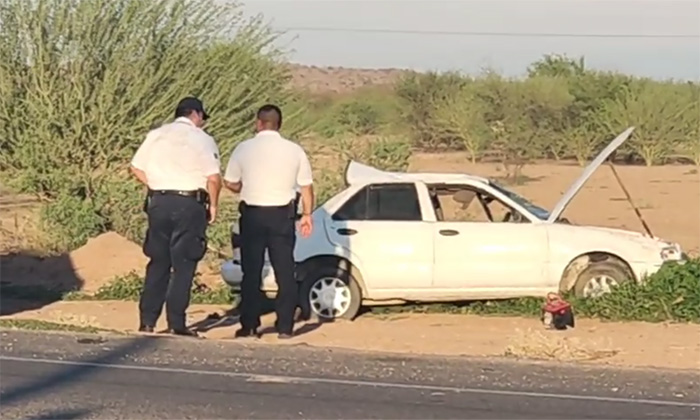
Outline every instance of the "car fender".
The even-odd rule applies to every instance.
[[[662,242],[635,232],[586,226],[580,226],[561,224],[553,224],[548,227],[548,235],[550,246],[550,252],[548,264],[548,278],[551,287],[558,287],[569,265],[581,257],[590,254],[608,254],[618,258],[627,264],[634,275],[636,280],[640,281],[647,275],[659,268],[663,262],[660,256]]]

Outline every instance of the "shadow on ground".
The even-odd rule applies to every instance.
[[[62,299],[67,293],[80,291],[83,286],[83,281],[75,274],[75,270],[68,255],[64,254],[56,256],[43,257],[31,252],[20,251],[15,253],[0,255],[0,316],[7,316],[26,311],[36,310]]]
[[[100,365],[116,364],[126,357],[133,357],[152,350],[156,345],[158,338],[152,337],[136,337],[115,348],[92,358],[80,360],[81,364],[67,365],[53,372],[50,371],[40,379],[28,382],[14,388],[4,389],[0,397],[0,405],[7,407],[15,405],[24,405],[31,401],[41,400],[52,394],[55,390],[67,387],[84,380],[88,377],[104,370]],[[69,410],[58,410],[40,414],[32,419],[75,419],[87,416],[92,412],[88,408],[76,408]]]
[[[233,326],[239,324],[240,318],[239,310],[236,306],[222,313],[210,313],[200,320],[187,326],[198,333],[205,333],[214,330]],[[298,336],[308,333],[317,329],[324,324],[334,322],[331,320],[317,320],[313,322],[308,322],[296,328],[294,334]],[[262,308],[261,317],[275,312],[275,301],[262,295]],[[260,334],[271,334],[277,332],[274,327],[267,327],[260,330]],[[298,323],[304,321],[301,311],[298,307],[295,314],[295,322]]]

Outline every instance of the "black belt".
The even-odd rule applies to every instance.
[[[154,195],[176,196],[193,197],[197,197],[198,194],[201,194],[201,192],[197,190],[149,190],[149,195],[153,196]]]
[[[155,196],[177,196],[184,197],[193,198],[199,203],[203,205],[208,209],[210,204],[210,199],[209,195],[207,191],[203,189],[195,190],[153,190],[149,189],[146,198],[144,202],[144,211],[147,211],[150,199]]]

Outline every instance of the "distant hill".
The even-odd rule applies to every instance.
[[[295,88],[306,90],[313,93],[347,93],[363,87],[369,86],[390,85],[396,82],[402,74],[408,73],[408,70],[395,69],[359,69],[336,67],[326,67],[308,66],[296,64],[289,64],[290,69],[293,77],[292,83]]]

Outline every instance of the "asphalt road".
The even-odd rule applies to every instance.
[[[0,354],[0,411],[2,419],[53,419],[66,418],[135,419],[255,419],[320,418],[389,419],[700,419],[700,374],[696,372],[625,370],[486,359],[414,357],[313,348],[295,345],[270,346],[247,341],[218,342],[190,339],[77,335],[3,331]]]

